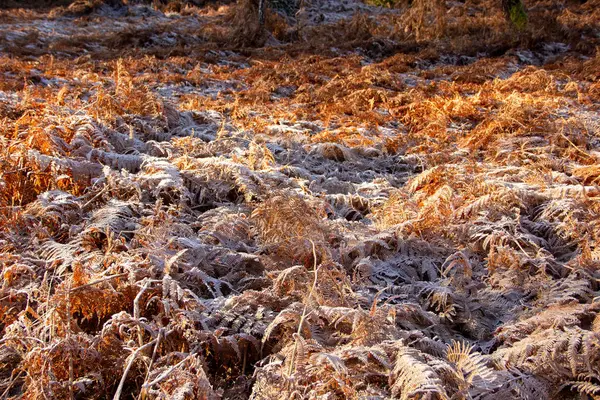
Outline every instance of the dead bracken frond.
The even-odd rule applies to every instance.
[[[600,50],[600,1],[290,0],[203,1],[199,0],[4,0],[0,12],[0,399],[331,399],[541,399],[600,398]]]

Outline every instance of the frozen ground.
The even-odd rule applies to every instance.
[[[240,42],[231,5],[163,11],[147,6],[99,7],[87,15],[74,16],[67,10],[0,12],[0,263],[3,279],[0,294],[0,392],[14,398],[141,398],[186,399],[391,398],[564,399],[600,394],[599,218],[600,74],[597,1],[559,7],[551,1],[532,1],[528,31],[514,33],[493,2],[447,2],[445,35],[416,37],[405,8],[390,10],[354,1],[309,1],[292,16],[269,14],[266,33],[254,33],[255,45]]]

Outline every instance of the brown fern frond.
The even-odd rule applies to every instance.
[[[436,399],[448,399],[449,397],[443,387],[442,382],[438,375],[423,359],[418,351],[402,345],[398,345],[397,350],[396,361],[390,379],[390,386],[393,395],[402,399],[429,398]]]

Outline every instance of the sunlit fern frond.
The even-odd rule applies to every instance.
[[[290,192],[276,193],[257,207],[252,213],[252,218],[255,222],[262,241],[267,244],[276,243],[287,240],[310,239],[316,242],[322,242],[325,238],[325,230],[321,223],[322,217],[300,196]]]
[[[491,368],[487,364],[487,362],[481,354],[477,352],[473,352],[473,346],[468,346],[465,342],[452,341],[447,350],[447,360],[454,364],[461,377],[468,386],[474,386],[482,389],[491,390],[501,385],[498,374]]]
[[[418,351],[409,347],[398,345],[395,364],[389,380],[392,393],[395,397],[405,400],[412,399],[450,399],[444,388],[441,380],[437,373],[426,362]]]

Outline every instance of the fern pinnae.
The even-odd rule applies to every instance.
[[[571,368],[571,372],[573,376],[577,376],[578,372],[578,358],[579,348],[581,344],[582,340],[581,336],[578,334],[571,334],[569,340],[567,353],[567,357]]]
[[[396,346],[397,352],[395,364],[392,372],[390,376],[390,384],[393,395],[405,399],[419,398],[422,396],[435,396],[439,399],[450,399],[442,385],[440,378],[430,366],[423,362],[417,350],[415,350],[400,344]]]

